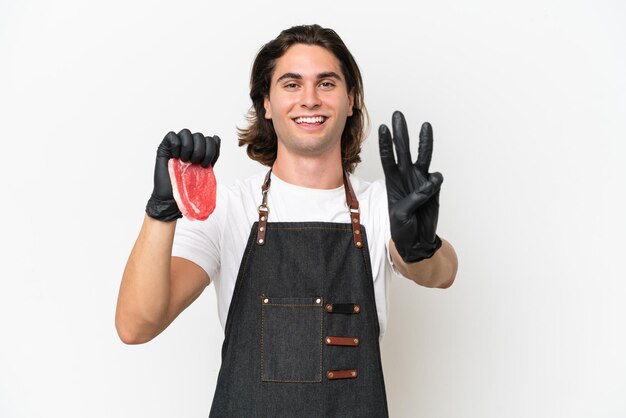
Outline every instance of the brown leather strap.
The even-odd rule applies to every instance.
[[[346,197],[346,201],[350,209],[359,209],[359,203],[357,198],[353,190],[351,183],[350,184],[348,173],[344,170],[343,175],[344,186]]]
[[[265,177],[264,182],[262,185],[262,191],[264,194],[268,192],[270,186],[271,180],[271,175],[272,169],[270,169],[267,173]]]
[[[346,199],[349,210],[355,245],[359,249],[363,247],[361,236],[360,225],[360,216],[359,203],[355,193],[349,180],[348,174],[344,169],[343,176],[344,187],[346,195]]]
[[[327,371],[326,375],[329,380],[343,379],[352,378],[356,378],[358,374],[357,370],[353,369],[351,370],[335,370]]]
[[[347,303],[343,303],[339,304],[326,304],[325,308],[328,313],[353,314],[357,314],[360,312],[360,308],[359,304]]]
[[[259,216],[257,236],[257,244],[262,245],[265,243],[265,239],[267,227],[267,221],[269,212],[269,208],[267,205],[267,195],[269,190],[271,179],[271,168],[266,175],[264,182],[262,186],[262,191],[263,197],[261,205],[259,205],[258,210]]]
[[[360,342],[358,338],[354,337],[346,337],[330,336],[326,336],[325,341],[326,345],[339,346],[351,346],[355,347],[359,345]]]
[[[359,203],[348,177],[348,173],[344,170],[343,175],[343,180],[346,197],[346,201],[349,208],[349,212],[354,238],[355,246],[360,249],[363,247],[360,228],[360,216]],[[269,191],[272,170],[270,169],[266,175],[264,182],[262,186],[263,199],[261,204],[258,208],[259,218],[257,236],[257,244],[262,245],[266,242],[267,221],[269,213],[269,208],[267,205],[267,195]]]

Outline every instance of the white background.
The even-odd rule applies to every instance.
[[[391,416],[441,418],[575,417],[626,418],[626,276],[622,265],[625,257],[626,7],[622,1],[494,1],[451,2],[350,1],[215,3],[207,1],[1,1],[0,6],[0,132],[2,139],[0,230],[0,417],[207,417],[213,393],[223,335],[217,319],[213,288],[208,289],[170,328],[147,345],[125,346],[114,330],[114,311],[121,274],[137,234],[151,189],[155,149],[166,132],[184,127],[222,137],[222,155],[216,168],[219,182],[226,184],[259,170],[236,144],[236,127],[245,125],[250,65],[259,47],[290,25],[316,23],[336,29],[353,53],[363,72],[372,126],[358,174],[370,180],[382,177],[375,131],[397,109],[404,111],[415,141],[422,121],[433,123],[436,147],[431,168],[444,173],[439,230],[457,249],[461,264],[455,285],[446,291],[422,288],[399,278],[392,283],[390,320],[382,351]]]

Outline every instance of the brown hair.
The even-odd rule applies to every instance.
[[[352,173],[359,162],[362,143],[366,136],[366,126],[368,122],[368,116],[363,97],[363,85],[360,71],[351,53],[335,31],[315,24],[311,25],[294,26],[281,32],[278,37],[264,45],[259,51],[252,66],[250,82],[250,96],[252,104],[247,116],[249,124],[247,128],[238,128],[239,146],[247,145],[247,153],[250,158],[270,167],[275,162],[277,151],[277,137],[271,120],[265,119],[264,98],[268,96],[272,77],[277,61],[292,46],[296,44],[316,45],[327,49],[339,60],[343,74],[346,80],[348,92],[354,92],[353,114],[347,118],[341,141],[342,164],[344,169]]]

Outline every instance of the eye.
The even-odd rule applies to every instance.
[[[290,82],[285,84],[284,85],[284,86],[286,89],[293,90],[297,89],[300,86],[296,83],[294,82]]]
[[[324,81],[320,83],[319,86],[324,89],[330,89],[334,87],[335,85],[336,84],[331,81]]]

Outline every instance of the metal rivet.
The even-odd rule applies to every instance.
[[[327,375],[328,378],[333,378],[334,375],[333,372],[328,372]]]
[[[332,312],[333,308],[334,307],[330,304],[327,304],[326,307],[326,311],[328,312]]]
[[[353,309],[354,312],[357,313],[361,310],[360,309],[359,305],[355,305]]]
[[[356,377],[357,374],[356,371],[352,371],[351,373],[352,377]]]
[[[361,248],[362,246],[362,244],[359,240],[356,244],[357,247]]]
[[[263,239],[259,239],[258,242],[260,244],[261,244],[265,241]]]
[[[261,218],[261,221],[265,221],[266,219],[265,215],[264,217],[263,215]]]
[[[264,303],[268,303],[269,301],[268,297],[267,299],[266,297],[263,301]]]
[[[356,218],[354,218],[352,219],[353,223],[357,223],[358,221],[358,219]]]
[[[332,340],[330,339],[332,338],[328,337],[326,339],[326,343],[329,344],[330,344]]]
[[[316,301],[317,304],[321,303],[321,299],[319,298],[317,298]]]
[[[354,343],[358,345],[359,343],[359,339],[358,338],[354,338]]]
[[[260,227],[259,230],[260,232],[261,230],[261,232],[265,230],[265,228],[264,227]]]
[[[360,231],[359,230],[355,230],[354,233],[354,234],[359,235],[360,233]]]

